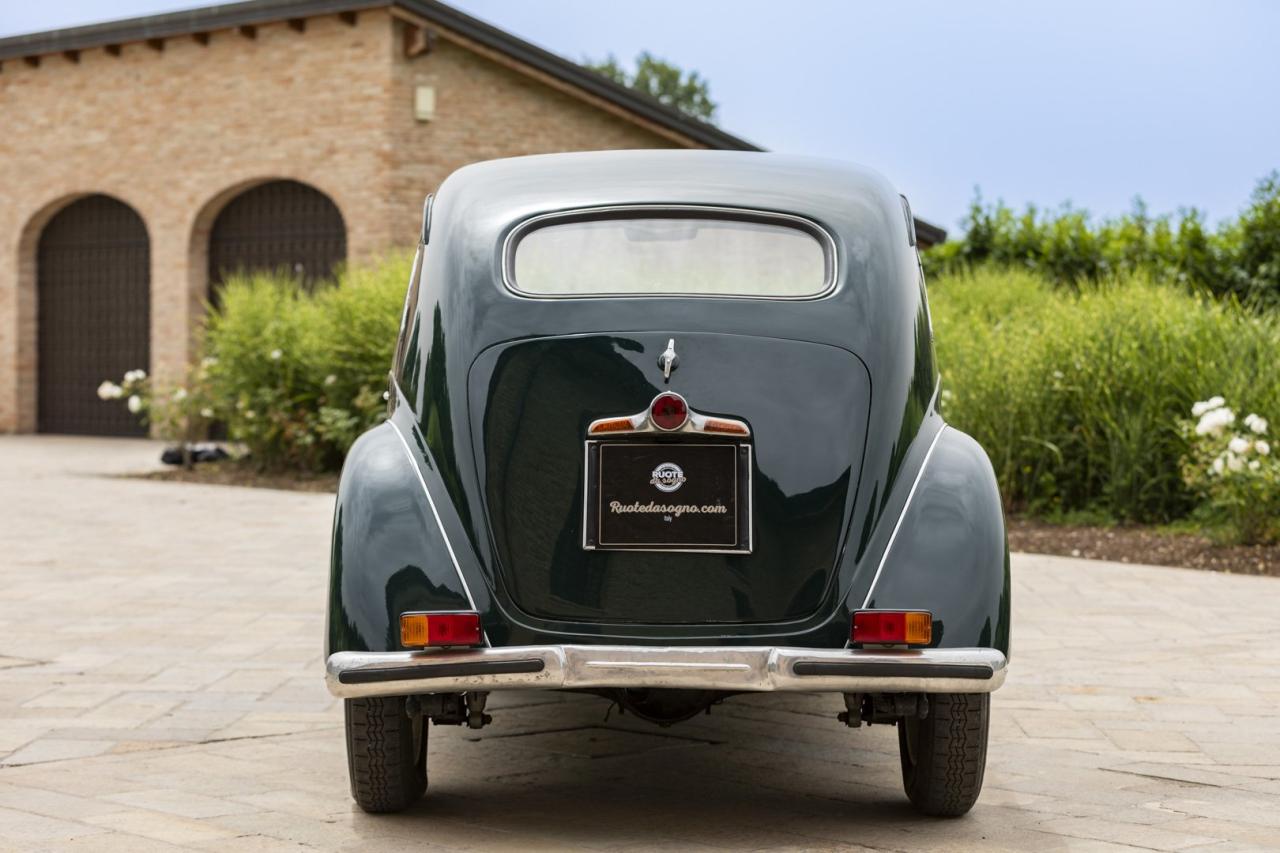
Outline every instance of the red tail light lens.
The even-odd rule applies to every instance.
[[[407,648],[417,648],[431,646],[474,646],[483,643],[479,617],[477,613],[405,613],[400,616],[401,644]]]
[[[855,644],[884,645],[928,645],[932,638],[932,617],[929,611],[863,610],[854,613],[850,640]]]
[[[672,393],[664,393],[657,396],[651,405],[650,414],[652,420],[659,429],[670,431],[677,429],[684,425],[688,417],[688,408],[686,402],[680,395]]]

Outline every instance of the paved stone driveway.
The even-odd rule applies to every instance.
[[[893,728],[848,730],[835,723],[839,702],[808,696],[738,698],[689,723],[665,730],[607,713],[603,699],[520,694],[492,700],[496,724],[480,733],[443,727],[432,730],[432,794],[411,814],[373,819],[356,811],[348,799],[339,707],[321,687],[322,628],[330,497],[126,480],[104,475],[151,466],[159,448],[146,442],[0,436],[0,849],[96,850],[501,849],[875,849],[1076,850],[1141,848],[1220,851],[1280,848],[1280,580],[1027,556],[1015,557],[1015,652],[1010,679],[995,699],[993,739],[985,792],[971,816],[957,821],[924,820],[910,811],[900,790]]]

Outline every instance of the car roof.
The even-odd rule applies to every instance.
[[[613,205],[690,204],[780,211],[816,219],[835,229],[854,208],[869,207],[902,219],[902,207],[896,191],[882,175],[872,169],[838,161],[763,152],[693,150],[642,150],[585,152],[528,156],[487,161],[462,167],[447,179],[440,189],[440,198],[456,197],[469,212],[491,222],[504,219],[514,222],[542,212]]]

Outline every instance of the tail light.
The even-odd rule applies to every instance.
[[[851,640],[853,644],[927,646],[932,640],[932,614],[927,611],[864,610],[853,613]]]
[[[482,644],[482,635],[478,613],[466,612],[448,613],[405,613],[400,616],[401,645],[406,648],[417,648],[433,646],[473,646]]]
[[[668,431],[675,430],[683,426],[688,417],[688,407],[686,401],[678,394],[667,392],[658,395],[653,401],[650,408],[650,416],[654,424],[660,429]]]

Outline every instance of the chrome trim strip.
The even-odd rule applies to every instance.
[[[876,585],[886,564],[893,545],[904,521],[911,503],[936,446],[942,435],[948,426],[944,423],[932,440],[909,491],[900,513],[896,521],[862,605],[862,609],[867,609]]]
[[[720,690],[732,692],[849,692],[990,693],[1004,684],[1008,663],[1001,651],[985,648],[905,650],[856,650],[761,647],[678,647],[550,645],[499,648],[445,649],[414,652],[339,652],[328,657],[326,683],[333,696],[349,698],[479,690],[535,689],[666,688]]]
[[[658,434],[669,435],[692,434],[715,436],[731,439],[749,439],[751,435],[750,427],[746,422],[736,418],[708,415],[695,411],[684,396],[672,391],[662,391],[653,398],[645,409],[632,415],[617,415],[593,420],[588,427],[587,434],[589,438],[597,439],[642,434]],[[652,409],[657,400],[665,396],[678,397],[684,404],[687,412],[686,419],[680,426],[673,429],[664,429],[652,421]],[[595,432],[600,425],[626,419],[631,422],[631,429]],[[707,421],[716,421],[739,431],[707,430]]]
[[[839,285],[840,260],[836,241],[827,229],[814,220],[793,214],[754,208],[690,204],[658,204],[609,205],[556,211],[533,216],[521,222],[509,231],[503,241],[501,252],[501,272],[503,284],[508,291],[523,298],[550,300],[598,298],[641,299],[669,299],[692,298],[763,300],[772,301],[811,301],[826,298],[835,292]],[[556,294],[538,293],[520,289],[514,279],[514,250],[520,237],[552,219],[589,219],[595,215],[608,216],[623,213],[689,213],[695,215],[720,215],[730,219],[773,221],[811,234],[822,246],[829,268],[821,290],[800,296],[702,293],[628,293],[600,292],[573,294]]]
[[[393,421],[387,421],[397,436],[426,497],[433,516],[445,544],[451,560],[471,607],[473,612],[478,612],[478,608],[472,595],[434,501],[430,494],[421,472],[405,437]]]

